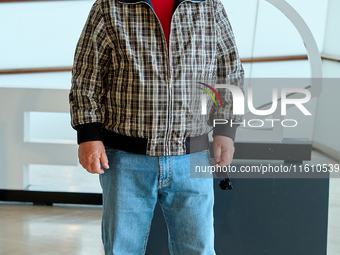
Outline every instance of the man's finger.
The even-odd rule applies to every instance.
[[[219,162],[218,161],[217,162],[215,158],[212,158],[211,160],[214,165],[215,165]]]
[[[92,170],[91,164],[87,164],[85,165],[86,164],[82,165],[85,170],[90,173],[93,173]]]
[[[91,165],[91,173],[95,173],[94,174],[96,173],[101,174],[105,172],[103,171],[105,170],[101,169],[100,160],[100,158],[98,158],[94,160]]]
[[[222,152],[222,159],[220,163],[219,162],[219,166],[225,166],[230,164],[232,160],[232,153],[226,150]]]
[[[228,157],[225,157],[222,152],[222,159],[218,164],[218,166],[224,167],[223,166],[229,165],[229,162]]]
[[[109,167],[108,160],[106,153],[105,152],[101,154],[101,158],[100,158],[102,166],[106,169],[110,168]]]
[[[89,163],[84,161],[83,159],[79,159],[79,162],[80,164],[87,172],[92,173],[91,168],[91,164],[89,164]]]
[[[222,159],[218,164],[218,166],[222,166],[220,167],[226,166],[230,164],[229,160],[225,159],[225,160]]]
[[[217,164],[220,160],[221,162],[221,146],[214,146],[214,161],[216,161],[212,163]]]

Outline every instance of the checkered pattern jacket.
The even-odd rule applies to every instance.
[[[218,0],[176,0],[172,17],[169,41],[169,49],[160,23],[152,7],[150,0],[97,0],[92,7],[76,48],[72,77],[72,87],[70,93],[70,101],[72,125],[78,132],[78,143],[86,141],[102,140],[102,129],[125,136],[146,139],[146,154],[154,156],[181,155],[186,153],[186,138],[204,135],[211,131],[213,119],[232,119],[237,122],[242,118],[232,113],[232,97],[228,91],[218,91],[223,103],[222,105],[209,104],[208,115],[202,115],[199,98],[192,97],[191,93],[202,81],[212,85],[225,82],[242,88],[243,70],[238,54],[232,29],[222,3]],[[214,130],[214,135],[223,135],[226,131],[221,128]]]

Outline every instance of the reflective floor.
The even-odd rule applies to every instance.
[[[4,203],[0,203],[0,255],[28,255],[32,254],[57,255],[63,254],[76,255],[96,255],[103,254],[102,249],[100,236],[101,206],[86,207],[61,205],[47,206],[33,206],[32,204]]]
[[[103,254],[100,235],[101,206],[81,206],[57,204],[53,206],[39,206],[28,203],[18,203],[0,202],[0,255],[25,255],[38,254],[55,255],[59,254],[78,255],[98,255]],[[328,255],[340,255],[340,179],[330,178],[329,210],[328,235]],[[313,156],[320,156],[318,153],[314,152]],[[329,158],[329,162],[336,163]]]

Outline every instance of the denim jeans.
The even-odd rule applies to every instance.
[[[178,156],[151,156],[131,153],[106,147],[110,168],[100,175],[100,181],[103,191],[102,238],[106,255],[138,255],[145,254],[146,247],[155,205],[159,201],[168,229],[168,236],[169,250],[172,255],[215,255],[214,246],[213,207],[214,201],[213,178],[190,178],[190,161],[202,165],[210,165],[207,151]]]

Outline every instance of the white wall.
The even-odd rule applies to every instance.
[[[57,1],[35,2],[0,3],[0,34],[1,38],[0,43],[0,69],[36,68],[47,67],[72,66],[75,47],[93,1],[82,1]]]
[[[339,134],[340,120],[339,114],[340,106],[340,102],[339,98],[340,92],[340,63],[329,61],[324,61],[323,64],[324,74],[325,80],[322,93],[319,97],[317,108],[314,135],[313,140],[317,143],[340,154],[340,132]],[[339,33],[340,19],[339,13],[340,7],[340,1],[336,0],[329,0],[329,6],[327,18],[327,22],[324,45],[324,53],[338,57],[340,57],[340,31]]]
[[[241,58],[284,56],[306,55],[307,53],[304,43],[299,33],[290,20],[273,5],[264,0],[251,1],[247,0],[236,1],[230,0],[222,0],[232,25],[235,35]],[[306,60],[298,61],[271,62],[259,63],[245,64],[245,72],[247,78],[252,78],[246,82],[245,91],[249,85],[259,92],[257,99],[264,103],[268,102],[265,89],[256,81],[251,82],[251,79],[263,78],[272,79],[273,87],[279,86],[274,79],[279,78],[311,78],[311,73],[310,62]],[[314,37],[320,52],[323,48],[325,31],[328,0],[289,0],[288,2],[302,17],[309,27]],[[313,134],[314,119],[316,106],[316,99],[312,99],[309,103],[304,106],[312,113],[312,117],[301,115],[301,111],[295,107],[289,108],[286,119],[292,118],[298,120],[299,124],[296,128],[285,128],[282,130],[272,132],[282,132],[281,137],[274,135],[275,139],[282,139],[282,137],[297,138],[307,138],[312,140]],[[251,133],[251,130],[247,130],[247,135],[237,135],[237,140],[243,140],[242,136],[245,140],[262,139],[272,139],[270,134],[263,138]],[[285,88],[291,85],[286,83]],[[239,130],[239,133],[244,132]]]

